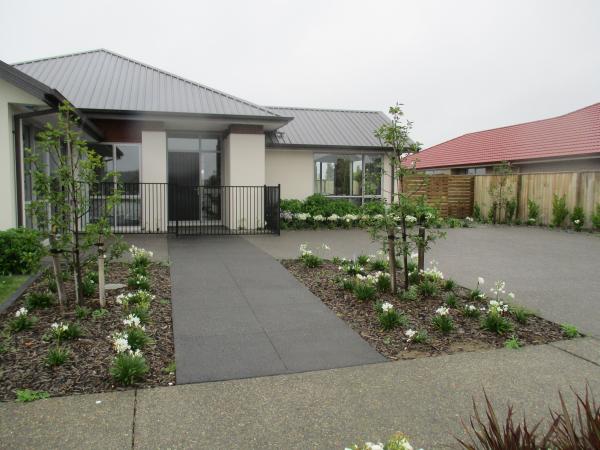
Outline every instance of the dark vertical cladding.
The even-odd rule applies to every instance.
[[[185,164],[175,169],[182,175],[177,179],[178,183],[99,183],[89,187],[89,210],[82,219],[82,227],[106,217],[116,233],[135,234],[173,233],[177,235],[222,235],[245,234],[280,234],[280,186],[213,186],[199,185],[194,177],[187,174]],[[107,198],[117,188],[121,193],[121,202],[109,212]],[[197,160],[190,163],[197,164]]]

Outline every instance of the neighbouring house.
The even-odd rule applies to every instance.
[[[10,65],[0,62],[0,196],[3,208],[0,229],[32,224],[26,209],[34,194],[24,157],[25,148],[36,149],[35,136],[46,123],[56,121],[57,106],[66,99],[76,108],[84,137],[103,159],[106,171],[118,171],[124,187],[123,201],[111,218],[113,226],[121,231],[166,232],[175,226],[208,225],[237,230],[272,228],[275,219],[273,207],[279,205],[279,198],[304,198],[316,192],[361,203],[390,195],[391,181],[384,174],[384,155],[373,131],[390,119],[382,112],[264,106],[253,103],[103,49],[31,61]],[[102,209],[102,192],[95,192],[89,220],[93,220],[94,208]],[[47,161],[48,170],[52,170],[53,161]]]
[[[417,168],[431,174],[487,174],[493,172],[493,167],[504,161],[510,162],[514,170],[521,173],[571,171],[600,171],[600,102],[557,117],[466,134],[423,150],[414,156]]]

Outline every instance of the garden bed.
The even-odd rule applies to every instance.
[[[4,331],[0,340],[0,400],[13,400],[17,390],[27,389],[46,392],[51,395],[61,395],[79,393],[91,393],[122,389],[126,387],[114,381],[109,371],[115,357],[112,334],[124,330],[123,320],[128,315],[116,301],[116,295],[131,291],[128,287],[107,292],[107,303],[105,309],[100,311],[97,298],[86,299],[78,313],[73,306],[65,307],[63,313],[56,304],[47,308],[28,308],[28,314],[35,321],[30,329],[9,332],[9,324],[15,317],[16,312],[24,306],[28,293],[47,291],[48,281],[43,277],[30,286],[21,298],[0,315],[0,328]],[[174,367],[174,353],[170,296],[170,275],[167,265],[152,263],[148,266],[148,278],[150,282],[150,291],[155,297],[148,310],[149,318],[144,331],[151,341],[142,349],[148,370],[143,379],[132,385],[136,387],[146,387],[173,384],[175,380]],[[78,324],[82,335],[74,339],[65,339],[60,344],[70,352],[67,361],[60,365],[50,367],[47,361],[49,350],[57,343],[48,337],[52,323]],[[115,262],[106,266],[107,282],[127,284],[129,265]],[[68,281],[64,284],[69,297],[73,298],[73,283]]]
[[[282,260],[283,265],[329,307],[339,317],[345,321],[380,353],[390,359],[395,360],[511,346],[506,342],[512,340],[513,348],[525,345],[544,344],[566,338],[564,329],[559,325],[536,316],[530,312],[516,307],[502,313],[502,319],[510,325],[510,330],[500,333],[489,331],[481,326],[489,307],[489,298],[471,298],[471,290],[455,285],[449,290],[444,279],[435,282],[437,292],[432,295],[419,295],[416,299],[408,300],[385,291],[378,291],[372,300],[359,301],[353,289],[343,287],[343,280],[352,280],[352,276],[341,269],[339,262],[323,261],[319,267],[308,268],[302,260]],[[387,301],[400,316],[400,321],[392,329],[384,330],[380,318],[382,312],[381,305]],[[450,332],[442,332],[433,322],[440,307],[448,308],[447,315],[453,324]],[[415,342],[406,335],[409,330],[415,331],[425,338],[423,342]],[[465,314],[465,308],[477,309],[471,317]],[[365,269],[364,276],[378,272]],[[446,301],[454,293],[451,306]],[[403,280],[402,272],[398,271],[398,280]]]

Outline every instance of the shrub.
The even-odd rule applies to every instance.
[[[517,206],[517,202],[516,198],[512,198],[506,202],[506,220],[508,223],[512,223],[515,217]]]
[[[29,315],[27,308],[23,307],[15,312],[14,318],[10,320],[9,325],[10,332],[11,331],[17,332],[32,328],[37,318]]]
[[[593,214],[591,219],[592,221],[593,228],[597,230],[600,230],[600,205],[599,203],[596,207],[595,211]]]
[[[496,223],[496,219],[497,203],[495,202],[493,202],[490,207],[488,211],[488,216],[487,218],[489,223]]]
[[[530,225],[534,225],[539,221],[539,217],[540,209],[539,204],[532,200],[528,199],[527,201],[528,211],[528,222],[526,222]]]
[[[143,379],[145,374],[148,372],[148,367],[145,359],[139,352],[135,353],[126,352],[117,354],[110,369],[111,376],[118,382],[124,385],[130,385]]]
[[[300,213],[304,212],[303,209],[304,205],[302,201],[297,199],[282,199],[280,202],[280,207],[281,211],[287,211],[293,213]]]
[[[501,424],[490,400],[484,390],[486,409],[486,415],[487,421],[485,422],[478,410],[474,400],[473,399],[474,416],[470,417],[469,428],[463,421],[463,427],[468,437],[468,441],[456,438],[463,449],[470,450],[502,450],[506,449],[523,450],[533,450],[551,448],[549,438],[549,434],[540,439],[537,432],[541,422],[539,422],[530,429],[525,419],[522,423],[516,423],[513,421],[514,411],[513,405],[509,405],[506,419],[504,425]]]
[[[395,309],[391,303],[386,302],[381,304],[375,305],[378,312],[378,318],[383,330],[387,331],[392,329],[400,325],[406,324],[407,322],[406,318],[400,313]]]
[[[334,214],[338,216],[343,216],[347,214],[359,214],[359,208],[353,203],[347,200],[337,199],[331,199],[321,194],[313,194],[305,199],[302,212],[311,214],[312,216],[319,215],[326,217],[328,217]]]
[[[153,256],[153,252],[132,245],[129,249],[131,255],[133,260],[132,262],[132,266],[143,267],[147,267],[150,263]]]
[[[300,258],[306,267],[311,268],[316,268],[321,266],[323,261],[319,256],[312,254],[305,254],[300,257]]]
[[[453,293],[449,293],[445,301],[446,306],[450,308],[456,308],[458,303],[458,301],[457,296]]]
[[[446,291],[453,291],[456,286],[456,282],[454,280],[450,279],[446,279],[443,283],[443,289]]]
[[[25,300],[25,304],[28,309],[32,309],[45,308],[51,307],[55,302],[55,296],[48,292],[31,292],[26,296]]]
[[[569,214],[566,204],[566,197],[564,194],[561,198],[556,194],[554,194],[552,204],[552,225],[557,228],[561,226]]]
[[[373,300],[376,294],[376,289],[372,284],[368,282],[359,281],[354,283],[353,292],[357,299],[361,301]]]
[[[60,344],[61,341],[65,339],[75,339],[81,337],[83,333],[79,325],[75,324],[63,323],[62,322],[58,323],[56,322],[51,325],[50,333],[51,337],[57,341]]]
[[[383,272],[378,274],[376,282],[376,286],[378,291],[383,292],[389,292],[391,289],[391,278],[388,273],[384,273]]]
[[[503,316],[499,313],[491,311],[488,311],[483,320],[482,324],[482,328],[488,331],[497,333],[498,334],[503,334],[513,329],[512,324]]]
[[[82,279],[82,290],[84,297],[91,297],[95,295],[96,291],[97,282],[95,282],[93,278],[87,276]]]
[[[415,343],[424,343],[428,341],[428,335],[426,330],[419,330],[413,335],[412,340]]]
[[[569,338],[575,338],[579,336],[580,334],[576,326],[570,324],[564,323],[565,324],[561,324],[561,328],[565,336]]]
[[[132,265],[129,269],[129,274],[131,277],[138,276],[143,276],[148,277],[149,273],[148,268],[147,266],[139,266]]]
[[[34,391],[30,389],[16,389],[16,402],[29,402],[37,400],[49,398],[49,393],[42,391]]]
[[[143,328],[133,326],[127,328],[126,332],[127,336],[127,341],[132,351],[140,350],[150,342],[150,338],[146,334]]]
[[[353,279],[349,278],[345,277],[347,278],[342,278],[339,282],[341,287],[345,290],[352,291],[354,288],[354,283]]]
[[[472,301],[481,300],[485,298],[485,294],[483,292],[481,287],[482,287],[485,282],[484,278],[480,277],[478,277],[476,288],[470,291],[469,296]]]
[[[146,290],[141,289],[134,292],[119,294],[116,299],[116,303],[123,306],[126,310],[130,305],[145,304],[150,305],[151,301],[156,297]]]
[[[137,304],[133,306],[131,310],[131,314],[139,318],[141,323],[146,325],[149,321],[150,314],[149,313],[149,304],[147,303],[140,303],[142,304]]]
[[[578,206],[576,207],[575,207],[571,215],[571,221],[573,224],[574,229],[577,231],[581,231],[584,225],[585,219],[585,214],[583,208],[579,206]]]
[[[428,277],[426,277],[418,284],[417,288],[420,295],[424,297],[431,297],[437,294],[438,288],[437,284]]]
[[[76,306],[75,311],[75,312],[77,319],[85,319],[89,317],[92,313],[92,311],[89,307],[83,306]]]
[[[48,352],[47,359],[46,357],[46,362],[48,366],[52,367],[64,364],[68,360],[70,353],[68,349],[58,346],[51,348]]]
[[[150,289],[150,285],[149,281],[147,277],[142,275],[136,275],[128,278],[127,283],[129,288],[133,289],[144,290],[148,290]]]
[[[464,316],[472,318],[478,318],[480,315],[480,311],[476,306],[472,305],[465,305],[462,310]]]
[[[529,318],[532,314],[528,309],[518,306],[514,306],[516,307],[511,307],[510,309],[516,321],[521,324],[526,324]]]
[[[481,208],[476,202],[473,206],[473,217],[476,221],[481,222],[483,218],[481,210]]]
[[[102,318],[108,314],[108,310],[107,310],[103,308],[101,308],[93,310],[91,315],[93,320],[98,320]]]
[[[386,260],[380,259],[374,259],[370,262],[370,266],[371,270],[376,271],[384,271],[388,270],[388,264]]]
[[[505,348],[512,349],[517,349],[521,348],[521,344],[516,335],[514,335],[510,337],[512,338],[507,339],[504,344]]]
[[[3,250],[0,253],[0,274],[8,275],[11,274],[25,274],[32,273],[39,269],[41,260],[45,253],[45,249],[41,241],[41,237],[39,233],[33,230],[25,228],[16,228],[3,231],[0,231],[0,248]]]
[[[353,444],[346,448],[346,450],[373,450],[377,449],[386,450],[412,450],[413,448],[409,441],[407,436],[402,433],[395,433],[385,444],[380,442],[376,444],[371,442],[366,442],[360,445],[358,444]]]
[[[404,301],[415,301],[417,300],[419,296],[418,289],[416,285],[412,285],[407,289],[403,290],[400,294],[400,299]]]
[[[442,306],[436,310],[436,313],[432,320],[433,325],[443,333],[449,333],[454,327],[454,325],[451,317],[450,317],[448,308]]]
[[[589,386],[586,386],[585,398],[576,393],[577,407],[576,414],[570,415],[562,394],[559,391],[559,396],[561,404],[561,412],[551,412],[552,422],[552,436],[551,440],[554,447],[560,449],[600,449],[600,405],[596,404],[595,399],[589,395]]]

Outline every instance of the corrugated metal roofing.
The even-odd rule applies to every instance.
[[[270,107],[266,107],[279,115],[295,118],[290,123],[267,135],[267,144],[272,147],[291,145],[354,147],[380,147],[380,143],[374,135],[375,130],[385,123],[389,123],[390,119],[382,112],[372,111],[363,111],[283,107]]]
[[[417,159],[417,168],[430,168],[479,165],[508,161],[520,161],[540,158],[563,157],[600,153],[600,102],[573,112],[557,117],[467,134],[429,148],[422,151],[412,157]]]
[[[82,109],[100,109],[111,110],[209,114],[278,117],[276,114],[258,105],[202,85],[103,49],[19,63],[13,66],[25,73],[59,91],[76,107]]]

